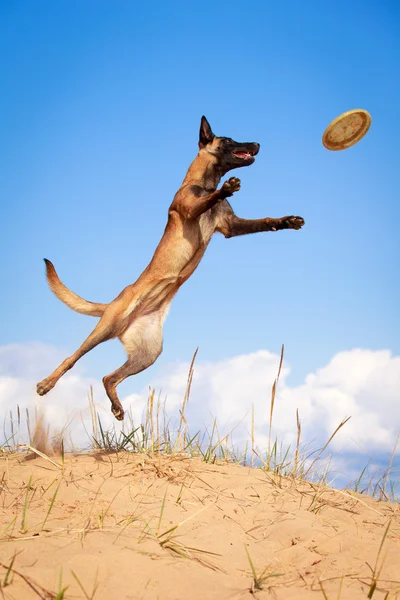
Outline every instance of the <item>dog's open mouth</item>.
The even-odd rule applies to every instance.
[[[244,160],[252,158],[252,157],[256,154],[250,151],[235,151],[237,152],[233,152],[233,156]]]

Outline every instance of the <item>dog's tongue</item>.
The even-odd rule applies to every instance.
[[[235,152],[235,156],[239,157],[240,158],[246,158],[250,156],[252,156],[247,152]]]

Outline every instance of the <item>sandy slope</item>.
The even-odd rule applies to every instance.
[[[284,599],[325,598],[318,582],[322,581],[326,599],[357,599],[367,597],[373,569],[387,522],[392,521],[381,556],[385,560],[373,598],[395,598],[400,586],[400,512],[398,506],[378,502],[360,495],[352,495],[289,480],[277,479],[258,470],[231,465],[209,465],[194,459],[100,454],[66,456],[64,472],[44,459],[23,461],[21,456],[1,459],[1,514],[0,577],[4,583],[5,569],[16,552],[13,569],[26,576],[26,581],[14,572],[11,584],[2,589],[5,598],[24,599],[47,597],[44,590],[57,594],[62,567],[62,586],[69,585],[64,598],[192,600],[249,598],[253,579],[245,546],[259,575],[264,571],[263,591],[255,591],[255,597]],[[24,533],[21,529],[27,485],[32,474]],[[43,523],[58,484],[59,489],[47,522]],[[76,574],[85,592],[73,577],[72,571]]]

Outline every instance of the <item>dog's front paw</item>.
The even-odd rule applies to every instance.
[[[301,228],[305,223],[304,219],[302,217],[296,216],[287,216],[282,219],[285,228],[297,230],[301,229]]]
[[[240,190],[240,186],[241,184],[240,179],[235,177],[231,177],[229,180],[225,181],[221,189],[222,195],[225,197],[230,197],[236,192]]]

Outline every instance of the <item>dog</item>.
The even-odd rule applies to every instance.
[[[250,220],[237,217],[227,199],[240,190],[240,180],[233,176],[217,188],[221,178],[230,170],[251,165],[259,151],[260,146],[257,142],[239,143],[227,137],[217,137],[213,132],[207,119],[203,116],[200,123],[199,150],[169,208],[167,225],[151,261],[135,283],[129,285],[109,304],[94,303],[85,300],[67,288],[60,280],[52,263],[45,258],[47,281],[56,296],[70,308],[80,313],[101,318],[95,328],[75,353],[69,357],[51,374],[37,385],[37,393],[42,396],[48,393],[62,376],[83,356],[99,344],[116,337],[122,342],[128,357],[124,365],[102,379],[107,395],[111,402],[111,410],[117,420],[124,420],[124,411],[115,388],[125,379],[146,369],[154,363],[162,351],[162,335],[163,325],[171,302],[180,287],[193,273],[199,264],[214,233],[222,233],[226,238],[253,233],[289,229],[299,230],[304,224],[303,218],[296,216]]]

